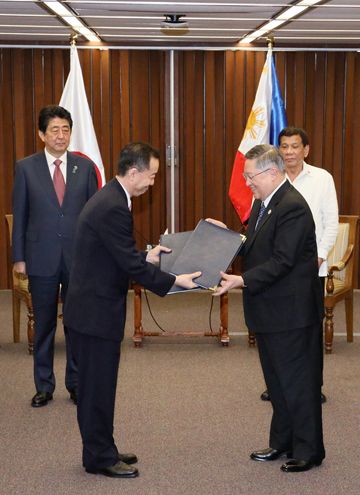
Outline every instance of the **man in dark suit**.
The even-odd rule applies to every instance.
[[[73,123],[69,111],[59,106],[52,105],[41,109],[39,116],[39,135],[45,146],[44,151],[25,158],[17,163],[13,195],[13,258],[15,270],[28,275],[34,312],[35,328],[34,359],[34,377],[36,393],[31,402],[32,407],[45,406],[53,397],[55,386],[55,379],[53,367],[54,351],[54,342],[57,320],[57,309],[60,286],[62,302],[65,302],[73,249],[73,241],[77,219],[85,203],[97,191],[97,180],[93,162],[67,151]],[[66,366],[65,385],[74,404],[77,400],[77,371],[71,352],[66,328],[64,328],[66,344]]]
[[[64,320],[69,329],[72,347],[79,372],[78,393],[78,421],[83,444],[83,464],[87,472],[118,478],[136,477],[139,471],[131,465],[138,461],[134,454],[120,454],[113,439],[113,422],[121,342],[123,338],[126,314],[126,302],[129,280],[133,279],[160,296],[164,296],[174,283],[186,288],[192,288],[196,286],[192,279],[199,276],[200,272],[176,277],[161,271],[156,265],[161,251],[171,251],[164,247],[158,246],[146,253],[137,250],[133,236],[133,220],[131,210],[131,197],[142,195],[153,185],[159,166],[159,152],[146,143],[131,143],[121,151],[116,178],[111,181],[89,201],[80,215],[76,237],[74,258],[71,272],[68,296],[64,311]]]
[[[250,457],[258,461],[272,461],[286,454],[290,459],[280,467],[285,472],[305,471],[321,464],[325,454],[323,443],[321,400],[321,361],[322,351],[320,326],[323,316],[323,295],[318,276],[318,263],[314,222],[309,208],[304,198],[286,179],[283,159],[277,149],[269,145],[258,145],[246,154],[244,176],[254,195],[255,199],[250,216],[245,245],[242,253],[244,257],[244,272],[239,276],[222,273],[223,279],[217,295],[237,287],[243,288],[244,312],[247,326],[255,332],[265,381],[272,399],[273,414],[270,431],[269,448],[253,452]]]

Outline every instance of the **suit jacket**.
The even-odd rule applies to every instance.
[[[55,273],[59,265],[62,253],[68,270],[70,267],[76,223],[81,211],[87,201],[97,190],[97,184],[96,173],[92,162],[73,153],[67,152],[67,170],[65,195],[61,208],[58,201],[44,151],[17,161],[13,197],[13,213],[14,217],[12,243],[13,247],[13,262],[25,261],[28,275],[50,276]]]
[[[255,332],[276,332],[306,327],[321,321],[323,317],[323,294],[318,276],[317,253],[314,221],[310,210],[305,200],[297,190],[287,181],[275,192],[255,232],[255,226],[261,202],[257,199],[254,203],[249,220],[247,236],[243,251],[244,259],[244,270],[243,277],[246,286],[243,291],[245,320],[248,327]]]
[[[74,258],[71,273],[67,299],[64,310],[64,322],[66,326],[81,333],[117,341],[122,341],[126,315],[126,299],[130,278],[159,295],[164,296],[173,284],[175,277],[162,271],[151,263],[146,262],[146,253],[137,250],[133,236],[133,218],[128,206],[125,192],[117,179],[113,179],[88,202],[80,215],[76,237]]]

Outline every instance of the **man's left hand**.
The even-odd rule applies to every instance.
[[[155,265],[158,265],[160,260],[160,254],[161,252],[165,252],[167,253],[171,252],[171,249],[164,246],[158,245],[148,251],[146,258],[146,261],[151,263]]]

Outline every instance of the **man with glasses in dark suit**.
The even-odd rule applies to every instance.
[[[284,162],[277,148],[269,145],[257,145],[245,155],[244,176],[254,195],[255,200],[252,208],[247,231],[247,239],[242,250],[244,270],[241,276],[222,273],[223,280],[215,295],[220,295],[231,289],[242,288],[246,324],[256,335],[261,364],[266,384],[270,394],[273,413],[270,430],[269,447],[252,452],[250,458],[256,461],[268,462],[286,456],[290,459],[281,466],[282,471],[290,473],[304,471],[320,465],[325,456],[322,428],[321,388],[322,370],[322,347],[319,328],[323,318],[323,293],[318,274],[318,260],[314,221],[308,205],[303,197],[286,179]]]

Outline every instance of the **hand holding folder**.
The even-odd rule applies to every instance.
[[[172,253],[161,253],[160,260],[160,268],[164,271],[177,275],[184,273],[192,273],[197,271],[201,271],[201,276],[195,280],[200,288],[215,290],[221,279],[220,271],[226,271],[239,251],[245,240],[245,236],[229,229],[225,229],[219,226],[201,219],[193,231],[160,236],[160,244],[172,248]],[[168,293],[178,292],[182,290],[173,287]]]
[[[197,278],[201,275],[201,271],[194,271],[196,272],[176,275],[176,279],[175,283],[173,287],[176,288],[176,291],[180,291],[193,289],[198,287],[196,283],[192,280]],[[147,252],[146,261],[155,265],[159,265],[160,259],[161,254],[170,255],[172,251],[171,248],[165,247],[167,246],[157,245]]]

